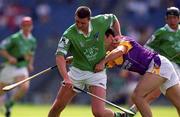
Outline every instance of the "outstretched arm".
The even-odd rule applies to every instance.
[[[97,72],[102,71],[105,67],[106,63],[109,63],[107,62],[112,61],[118,58],[119,57],[123,56],[123,54],[125,54],[127,50],[126,46],[121,46],[123,45],[119,46],[115,49],[113,50],[108,54],[107,54],[105,58],[98,63],[95,67],[95,72]]]
[[[6,50],[0,50],[0,56],[1,56],[7,59],[10,64],[16,64],[17,63],[17,59],[9,54]]]

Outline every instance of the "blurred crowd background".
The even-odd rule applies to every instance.
[[[120,22],[121,26],[122,34],[128,35],[136,38],[139,43],[143,45],[156,29],[163,26],[165,23],[164,19],[167,6],[175,6],[180,8],[180,0],[0,0],[0,40],[17,31],[18,31],[21,18],[24,16],[31,16],[34,22],[33,35],[37,38],[38,46],[36,51],[35,60],[35,69],[32,75],[54,65],[55,65],[55,53],[57,46],[59,40],[64,30],[74,23],[74,13],[77,7],[81,5],[85,5],[91,8],[93,16],[98,14],[111,13],[115,14],[118,18]],[[121,73],[117,67],[113,69],[108,69],[107,72],[109,77],[108,82],[107,99],[115,103],[121,104],[125,104],[130,103],[129,96],[135,87],[139,77],[139,75],[123,71]],[[52,103],[60,86],[62,79],[57,70],[53,70],[46,74],[42,75],[37,78],[32,80],[30,89],[28,93],[21,102],[40,103]],[[89,102],[90,97],[84,94],[79,94],[73,101],[73,103],[84,104],[90,103]],[[169,104],[166,100],[162,95],[156,102],[159,104]]]

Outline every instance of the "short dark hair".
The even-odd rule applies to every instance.
[[[75,13],[75,15],[79,17],[80,18],[86,18],[90,19],[91,13],[91,11],[89,7],[85,6],[82,6],[78,7]]]
[[[175,16],[179,17],[180,16],[180,12],[178,8],[176,7],[169,7],[168,9],[167,7],[166,16]]]
[[[113,29],[111,28],[110,28],[106,30],[105,34],[108,38],[110,34],[111,35],[114,37],[115,37],[115,33]]]

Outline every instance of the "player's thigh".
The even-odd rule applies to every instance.
[[[165,96],[172,102],[172,104],[176,106],[176,108],[177,106],[179,110],[180,108],[180,84],[177,84],[167,89],[166,92]]]
[[[141,79],[138,84],[134,92],[135,95],[142,96],[144,97],[145,96],[149,93],[161,86],[166,80],[166,79],[161,77],[158,75],[150,73],[146,73]]]
[[[94,97],[91,98],[91,103],[93,112],[96,111],[101,111],[105,109],[105,102],[102,101]],[[89,89],[91,93],[95,95],[104,99],[106,98],[106,89],[103,88],[98,86],[89,86]]]

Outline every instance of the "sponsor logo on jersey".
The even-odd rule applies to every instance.
[[[62,48],[66,47],[64,46],[67,45],[67,44],[69,41],[70,40],[64,37],[61,37],[60,41],[59,42],[58,47]]]

